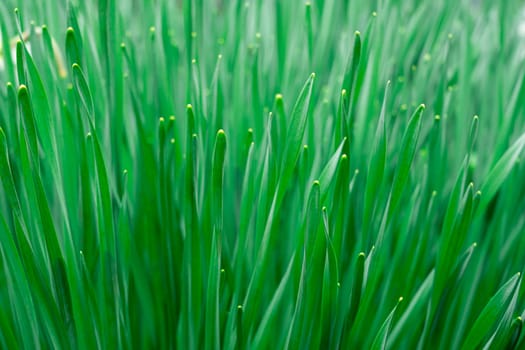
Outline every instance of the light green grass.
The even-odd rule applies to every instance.
[[[350,1],[213,1],[209,0],[153,1],[6,1],[0,2],[0,68],[0,347],[7,349],[338,349],[519,349],[524,347],[525,290],[520,275],[525,266],[525,80],[525,38],[519,35],[523,1],[415,0]]]

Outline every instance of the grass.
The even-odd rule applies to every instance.
[[[525,137],[524,37],[520,33],[523,9],[522,1],[397,1],[210,1],[206,0],[110,1],[6,1],[0,3],[0,28],[3,45],[0,54],[0,288],[0,345],[7,349],[125,349],[129,348],[232,349],[320,349],[519,349],[524,347],[525,288],[521,278],[525,263],[525,166],[523,160]]]

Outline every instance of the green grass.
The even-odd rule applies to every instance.
[[[524,349],[525,286],[520,282],[525,263],[525,54],[525,37],[519,33],[524,11],[522,1],[457,0],[299,1],[140,0],[120,1],[1,1],[0,5],[0,84],[0,348],[11,349],[338,349]]]

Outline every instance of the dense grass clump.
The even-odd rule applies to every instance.
[[[0,4],[0,83],[0,347],[4,349],[386,349],[516,349],[525,347],[522,325],[525,314],[525,290],[520,273],[525,267],[525,54],[523,1],[415,0],[343,1],[232,0],[28,1],[3,0]]]

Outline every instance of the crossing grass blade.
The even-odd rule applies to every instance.
[[[379,350],[379,349],[383,350],[387,348],[388,337],[395,312],[399,304],[404,299],[401,297],[396,305],[384,322],[376,336],[370,348],[374,350]]]
[[[274,223],[274,218],[275,212],[279,207],[292,178],[294,168],[298,158],[305,129],[308,113],[309,105],[315,74],[311,74],[298,97],[291,114],[291,119],[288,128],[288,139],[283,151],[283,161],[280,168],[280,173],[276,191],[271,203],[269,212],[260,246],[256,265],[250,281],[244,306],[249,305],[250,302],[258,300],[257,295],[260,291],[258,286],[264,281],[259,274],[260,274],[267,258],[268,247],[270,240],[270,236]],[[250,312],[245,319],[251,320],[253,311]],[[255,306],[251,311],[256,309]]]
[[[473,184],[471,183],[468,187],[463,197],[456,217],[451,230],[444,234],[441,243],[442,247],[437,257],[436,266],[436,276],[433,297],[433,302],[435,306],[447,280],[463,244],[468,232],[466,231],[474,213],[474,201],[475,195],[473,191]],[[480,195],[476,194],[476,199]]]
[[[518,272],[508,280],[487,303],[478,317],[472,325],[463,343],[462,348],[463,350],[470,349],[474,349],[481,345],[484,339],[486,339],[490,334],[491,329],[496,325],[501,316],[507,309],[520,280],[520,275]]]
[[[291,180],[291,177],[301,149],[302,141],[306,127],[310,106],[310,102],[312,94],[313,84],[315,79],[315,75],[313,72],[304,85],[296,101],[292,110],[289,124],[287,130],[287,141],[283,150],[283,160],[280,168],[280,172],[278,189],[277,204],[281,201],[285,191]]]
[[[424,314],[430,298],[432,286],[434,281],[435,273],[433,270],[425,279],[414,294],[409,304],[400,316],[397,322],[390,333],[388,341],[388,345],[395,343],[398,337],[405,328],[416,322],[415,319],[418,315]]]

